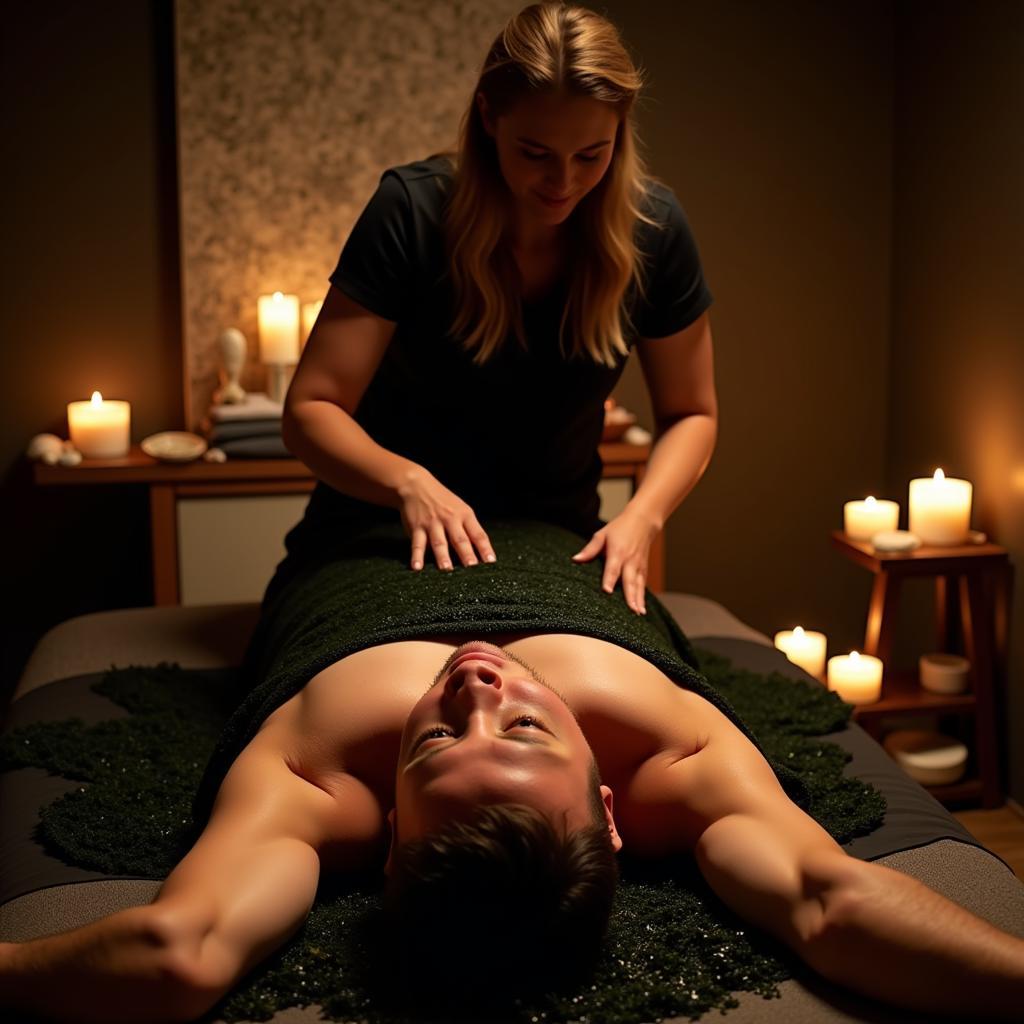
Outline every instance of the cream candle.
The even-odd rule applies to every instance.
[[[876,657],[852,651],[849,655],[836,656],[829,659],[827,669],[828,689],[836,692],[847,703],[858,705],[874,703],[880,699],[883,663]]]
[[[853,540],[870,540],[877,532],[897,530],[899,515],[899,504],[889,500],[877,500],[872,495],[863,500],[848,501],[844,505],[844,532]]]
[[[956,545],[966,543],[968,539],[973,485],[966,480],[946,477],[940,467],[931,478],[918,478],[910,480],[909,491],[909,530],[920,538],[923,543],[934,545]]]
[[[267,364],[288,365],[297,363],[299,352],[299,298],[295,295],[286,295],[276,292],[271,295],[261,295],[258,300],[258,318],[261,361]]]
[[[302,305],[302,323],[301,346],[304,347],[307,342],[318,317],[323,304],[323,299],[318,301],[306,303]]]
[[[792,630],[779,631],[775,634],[774,641],[775,647],[785,653],[789,660],[801,667],[811,675],[821,679],[824,674],[827,642],[824,633],[813,631],[806,631],[799,625]]]
[[[67,415],[70,438],[73,445],[85,458],[114,458],[127,456],[130,446],[130,402],[117,400],[104,400],[100,392],[94,391],[90,400],[67,403]]]

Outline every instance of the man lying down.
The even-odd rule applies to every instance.
[[[688,641],[658,601],[648,594],[648,616],[634,616],[620,596],[601,593],[599,565],[571,562],[579,538],[554,526],[488,524],[498,562],[446,573],[405,569],[406,540],[400,528],[377,527],[293,575],[267,605],[244,675],[257,683],[243,698],[211,762],[197,805],[210,816],[203,832],[149,905],[125,910],[72,932],[0,948],[0,1005],[67,1021],[190,1020],[210,1009],[242,976],[295,933],[312,906],[321,872],[382,870],[408,958],[450,985],[508,985],[551,964],[581,971],[597,949],[610,910],[619,849],[650,857],[691,853],[714,893],[745,920],[781,939],[820,975],[871,997],[935,1013],[1016,1018],[1024,997],[1024,945],[901,873],[850,857],[794,801],[754,741],[699,674]]]

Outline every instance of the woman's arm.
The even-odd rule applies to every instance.
[[[283,440],[288,449],[330,487],[361,500],[399,509],[412,541],[411,567],[421,569],[428,541],[439,567],[450,568],[449,541],[466,565],[477,563],[475,548],[485,560],[493,560],[494,553],[486,534],[468,505],[441,484],[426,468],[378,445],[352,417],[382,360],[395,329],[395,323],[377,316],[331,286],[286,396],[282,425]]]
[[[610,594],[621,575],[624,595],[629,606],[639,613],[645,612],[644,597],[650,546],[665,522],[699,480],[710,461],[717,435],[717,399],[714,383],[711,330],[707,312],[687,328],[666,338],[638,341],[637,349],[652,402],[657,436],[642,482],[622,513],[596,533],[575,558],[583,562],[605,550],[605,564],[602,586]]]

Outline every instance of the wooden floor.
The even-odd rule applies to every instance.
[[[962,824],[986,847],[999,855],[1013,870],[1018,878],[1024,879],[1024,816],[1013,806],[1008,804],[993,810],[970,810],[953,812],[953,816]]]

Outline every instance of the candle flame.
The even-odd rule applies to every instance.
[[[945,479],[945,474],[941,468],[937,468],[934,474],[933,479],[937,480],[941,480]]]
[[[803,638],[804,634],[804,628],[798,625],[795,628],[793,632],[794,637]]]
[[[91,396],[91,402],[92,406],[97,407],[102,405],[102,394],[98,391],[94,391]]]
[[[865,500],[865,503],[870,506],[876,505],[876,499],[872,496],[869,495]]]
[[[859,653],[855,650],[851,652],[850,657],[852,659],[859,659],[860,656]]]
[[[283,300],[283,293],[279,291],[275,291],[273,294],[273,299],[275,302],[279,302]]]

